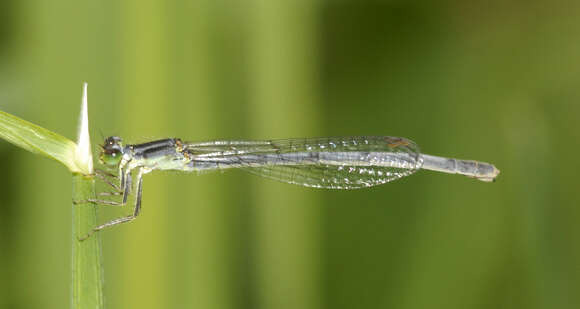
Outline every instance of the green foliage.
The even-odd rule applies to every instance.
[[[87,162],[87,160],[78,160],[78,149],[77,144],[55,133],[7,113],[0,111],[0,137],[28,151],[48,157],[64,164],[73,174],[73,201],[84,201],[94,198],[94,178],[90,175],[86,175],[87,165],[92,166],[92,163],[82,166],[74,162]],[[78,203],[77,205],[73,204],[73,231],[72,238],[73,248],[72,275],[73,281],[72,308],[104,308],[103,285],[103,272],[101,260],[101,247],[99,235],[94,235],[85,241],[78,241],[84,236],[96,225],[96,207],[90,203]],[[80,127],[87,128],[86,120]],[[85,117],[80,119],[87,119],[85,107],[83,111]],[[86,147],[90,148],[90,143],[87,139]],[[90,154],[87,159],[91,160]]]
[[[77,147],[75,143],[64,137],[58,134],[26,121],[10,114],[0,111],[0,137],[17,146],[34,153],[39,154],[57,161],[63,164],[72,172],[81,172],[82,170],[75,162],[74,160]]]
[[[80,203],[72,206],[73,214],[73,235],[72,239],[73,247],[73,262],[72,266],[73,276],[73,286],[72,297],[73,309],[94,308],[104,308],[103,281],[103,269],[101,259],[101,240],[98,232],[82,242],[78,239],[86,236],[88,231],[92,228],[97,225],[96,207],[89,203]],[[80,201],[94,197],[94,179],[85,175],[75,174],[73,177],[73,200]]]
[[[91,121],[102,136],[121,135],[128,144],[176,136],[191,141],[222,139],[255,139],[376,134],[409,137],[426,153],[493,162],[503,173],[493,186],[456,176],[419,172],[415,176],[369,190],[338,192],[305,189],[277,183],[235,171],[197,175],[151,173],[144,178],[143,213],[133,223],[102,232],[108,308],[202,308],[206,309],[297,308],[580,308],[580,196],[579,192],[580,114],[580,1],[444,1],[149,1],[0,1],[0,34],[0,109],[38,120],[75,141],[76,118],[67,116],[78,107],[75,88],[81,78],[91,81]],[[0,308],[67,308],[70,304],[70,198],[69,175],[57,166],[19,151],[8,151],[8,143],[0,143]],[[99,206],[99,222],[128,213],[128,208]]]

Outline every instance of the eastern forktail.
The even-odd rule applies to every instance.
[[[283,182],[309,187],[333,189],[353,189],[364,188],[386,183],[412,174],[420,169],[424,169],[454,174],[460,174],[488,182],[493,181],[499,173],[498,169],[488,163],[432,156],[420,153],[419,148],[414,142],[404,138],[379,136],[364,136],[329,138],[309,138],[255,141],[215,141],[195,143],[186,143],[176,138],[159,140],[141,144],[123,145],[121,138],[115,136],[105,139],[99,159],[103,164],[119,168],[120,186],[115,186],[122,197],[122,202],[91,200],[89,202],[119,205],[125,205],[132,188],[132,172],[136,171],[137,187],[134,210],[132,215],[116,219],[95,227],[87,237],[95,232],[114,225],[132,221],[139,215],[141,206],[143,175],[155,170],[201,171],[237,168],[262,176]]]

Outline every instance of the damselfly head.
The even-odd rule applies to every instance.
[[[113,166],[118,165],[121,159],[123,154],[123,150],[122,141],[120,137],[112,136],[105,139],[104,144],[100,147],[102,148],[100,156],[100,160],[102,164],[109,165]]]

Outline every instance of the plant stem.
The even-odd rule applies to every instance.
[[[72,299],[72,309],[81,309],[92,308],[99,309],[104,308],[103,285],[103,275],[101,245],[101,239],[99,233],[96,233],[84,241],[77,240],[86,235],[91,229],[97,225],[96,206],[91,203],[72,204],[73,220],[73,237],[72,241],[73,259],[72,280],[73,284]],[[94,178],[76,173],[73,176],[73,201],[83,201],[94,198]]]

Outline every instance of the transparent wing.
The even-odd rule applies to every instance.
[[[422,166],[417,145],[411,141],[400,137],[358,136],[356,137],[293,139],[262,141],[218,141],[186,144],[185,147],[191,156],[193,169],[201,170],[239,168],[256,175],[284,182],[310,187],[336,189],[352,189],[369,187],[385,183],[412,174]]]
[[[392,168],[364,168],[352,166],[340,166],[314,165],[312,166],[273,166],[253,168],[242,168],[250,173],[271,179],[287,183],[308,187],[332,189],[354,189],[370,187],[386,183],[414,173],[417,170],[403,170]]]

